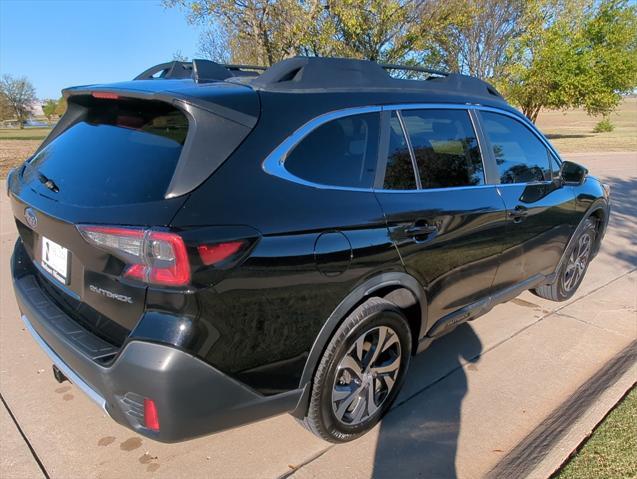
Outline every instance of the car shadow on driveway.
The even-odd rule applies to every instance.
[[[381,423],[374,460],[373,478],[430,477],[456,477],[455,461],[461,417],[461,405],[468,388],[466,373],[462,366],[465,362],[473,363],[477,361],[482,351],[482,344],[470,324],[463,324],[450,334],[434,342],[428,350],[413,358],[404,388],[394,407]],[[470,363],[468,368],[476,367]]]
[[[628,265],[634,267],[637,263],[637,233],[636,235],[637,223],[634,218],[637,213],[637,178],[621,178],[613,176],[603,177],[603,182],[610,184],[611,188],[611,206],[610,223],[609,227],[614,229],[616,235],[628,243],[629,247],[612,250],[608,244],[603,243],[602,248],[606,247],[608,252]]]

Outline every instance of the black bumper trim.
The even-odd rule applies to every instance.
[[[38,344],[44,351],[53,363],[67,378],[81,390],[94,402],[102,409],[106,411],[106,402],[104,398],[87,383],[74,372],[56,353],[52,350],[35,330],[26,316],[22,314],[21,318],[24,323],[27,330]]]
[[[76,340],[77,331],[64,328],[65,322],[55,315],[48,317],[54,302],[38,287],[39,295],[34,293],[34,278],[22,270],[14,255],[12,259],[13,282],[17,301],[28,331],[56,365],[71,381],[109,414],[115,421],[147,437],[163,442],[177,442],[209,434],[295,410],[303,394],[303,388],[267,397],[262,395],[188,353],[168,345],[130,339],[119,352],[115,360],[108,367],[92,360],[90,352]],[[160,429],[157,433],[144,427],[138,411],[129,405],[131,397],[154,399],[159,415]]]

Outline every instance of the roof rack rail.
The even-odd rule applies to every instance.
[[[202,83],[216,81],[221,81],[234,76],[246,76],[251,77],[258,76],[258,72],[266,70],[268,67],[252,65],[232,64],[221,64],[209,60],[199,59],[193,59],[192,62],[175,61],[158,64],[146,70],[134,78],[134,80],[175,79],[184,79],[191,78],[197,83]]]
[[[248,84],[255,89],[277,91],[297,92],[308,91],[351,91],[359,89],[410,91],[435,90],[460,92],[466,94],[503,98],[491,84],[477,78],[456,73],[436,70],[418,66],[377,63],[373,61],[343,58],[297,56],[283,60],[269,67],[243,64],[221,64],[209,60],[195,59],[190,62],[173,61],[155,65],[138,75],[134,80],[169,79],[192,79],[197,83],[230,81]],[[390,75],[389,70],[424,73],[424,78],[397,77]]]
[[[446,77],[451,74],[448,72],[416,66],[412,66],[395,64],[379,64],[379,66],[386,70],[398,70],[419,72],[428,74],[432,76]]]
[[[252,87],[263,90],[292,92],[313,91],[352,91],[360,89],[410,91],[434,90],[460,92],[473,95],[502,98],[493,86],[477,78],[456,73],[429,69],[423,67],[392,64],[380,64],[373,61],[343,58],[315,57],[303,57],[299,56],[278,62],[250,82]],[[399,70],[426,73],[425,79],[396,78],[389,74],[388,70]]]
[[[253,65],[237,64],[220,64],[230,70],[245,70],[264,71],[268,69],[268,67],[264,66]]]

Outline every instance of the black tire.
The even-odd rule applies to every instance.
[[[309,407],[305,418],[301,422],[306,428],[319,437],[329,442],[340,443],[356,439],[374,427],[387,411],[396,397],[404,380],[410,362],[412,338],[408,322],[399,308],[391,302],[378,298],[370,298],[355,309],[343,322],[333,336],[325,350],[314,375]],[[369,349],[362,350],[360,365],[372,357],[382,357],[385,345],[391,342],[392,356],[388,361],[395,361],[394,355],[399,343],[398,364],[395,375],[388,380],[393,382],[392,386],[381,376],[376,376],[372,364],[366,367],[367,377],[360,382],[356,380],[357,374],[339,367],[347,355],[351,356],[359,343],[363,342],[367,348],[367,338],[376,338],[376,343],[369,342]],[[376,391],[381,390],[378,397],[382,397],[382,387],[389,389],[378,406],[375,400],[372,407],[362,406],[369,413],[370,409],[378,407],[372,414],[356,423],[347,424],[338,418],[333,403],[337,388],[357,388],[357,393],[352,392],[348,399],[356,394],[357,402],[370,400],[368,393],[375,397]],[[352,378],[350,385],[342,386],[336,380],[347,374]],[[381,343],[381,353],[374,353],[377,343]],[[350,386],[357,382],[358,386]]]
[[[565,260],[557,274],[556,280],[551,284],[543,285],[531,290],[532,293],[542,298],[558,302],[565,301],[572,297],[577,290],[585,275],[596,243],[596,222],[589,218],[586,219],[582,229],[569,247],[565,255]],[[583,241],[588,243],[589,250],[582,268],[581,268],[577,277],[573,277],[569,276],[571,266],[571,257],[577,256]]]

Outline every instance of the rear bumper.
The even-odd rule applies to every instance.
[[[223,430],[295,409],[303,393],[300,389],[273,396],[264,397],[193,356],[171,346],[135,340],[127,342],[108,365],[100,364],[99,359],[107,347],[104,342],[72,321],[46,294],[29,266],[30,260],[23,255],[18,241],[12,260],[12,272],[15,294],[27,329],[56,366],[79,388],[119,423],[145,436],[163,442],[177,442]],[[160,428],[158,432],[145,428],[143,418],[143,398],[153,399],[157,407]]]

